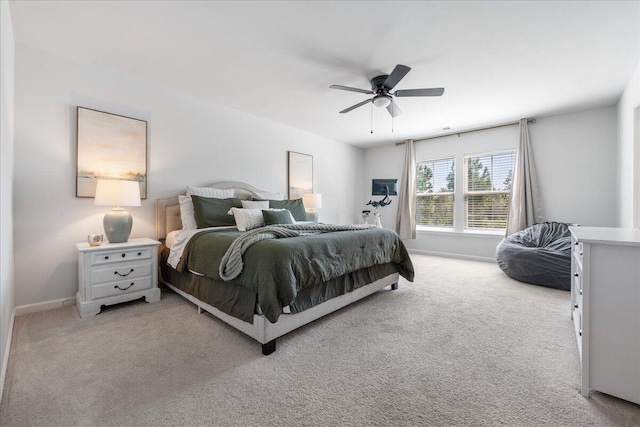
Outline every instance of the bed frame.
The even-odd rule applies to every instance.
[[[227,314],[212,306],[177,288],[165,280],[160,272],[160,282],[196,305],[199,313],[205,310],[231,326],[248,335],[262,344],[262,353],[267,356],[276,350],[276,339],[296,329],[376,292],[388,286],[394,291],[398,286],[399,273],[395,273],[366,285],[346,294],[336,297],[297,314],[282,314],[276,323],[271,323],[262,315],[254,314],[253,324],[248,323]],[[169,232],[181,228],[178,196],[167,199],[161,199],[157,200],[156,219],[156,230],[157,238],[163,242]],[[255,197],[260,197],[261,190],[245,183],[233,181],[226,181],[212,184],[207,187],[222,189],[233,189],[235,197],[246,200]]]

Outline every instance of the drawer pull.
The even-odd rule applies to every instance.
[[[128,273],[124,274],[119,273],[118,271],[114,271],[114,274],[118,275],[122,277],[126,277],[127,276],[133,272],[134,272],[134,271],[133,267]]]
[[[583,254],[583,253],[581,250],[579,254],[580,254],[581,257]]]
[[[581,295],[583,295],[583,291],[581,288],[579,291],[580,296]]]
[[[577,246],[579,245],[579,242],[575,242],[574,245]]]
[[[575,303],[574,306],[575,309],[579,309],[577,308],[579,307],[577,303]]]
[[[575,278],[576,277],[579,277],[579,273],[575,272],[577,273],[574,273]]]
[[[582,336],[582,329],[580,329],[579,332],[579,336]]]
[[[124,253],[122,253],[121,256],[123,258],[127,255]]]
[[[139,251],[137,255],[140,256],[143,254],[140,252]]]
[[[105,256],[104,259],[107,260],[109,259],[109,256]]]
[[[134,285],[134,283],[133,281],[130,285],[125,288],[121,288],[117,285],[114,286],[114,288],[116,288],[120,290],[124,291],[128,289]]]

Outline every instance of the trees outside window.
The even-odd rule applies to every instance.
[[[436,227],[453,227],[454,221],[454,201],[455,179],[455,162],[453,158],[434,160],[419,163],[417,167],[416,221],[417,225]]]
[[[506,227],[516,150],[502,152],[463,156],[462,175],[458,184],[462,189],[459,193],[460,201],[455,198],[456,182],[455,157],[419,162],[417,168],[416,221],[418,226],[455,228],[460,229],[502,229]],[[456,202],[465,204],[457,210],[461,217],[464,211],[464,217],[456,227]]]
[[[464,167],[465,175],[464,192],[465,214],[465,228],[472,229],[502,229],[506,228],[509,205],[509,200],[516,152],[512,151],[484,155],[464,156]]]

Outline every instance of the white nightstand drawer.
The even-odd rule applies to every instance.
[[[123,280],[108,283],[92,287],[92,299],[97,299],[134,292],[151,288],[152,284],[152,277],[150,276],[127,280],[123,279]]]
[[[107,282],[120,281],[132,279],[144,276],[151,276],[153,266],[150,260],[149,261],[137,263],[122,263],[93,268],[91,271],[91,280],[92,286]]]
[[[152,248],[148,247],[140,248],[104,251],[96,252],[91,254],[91,265],[97,265],[142,259],[150,259],[152,255]]]

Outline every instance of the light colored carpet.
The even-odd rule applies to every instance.
[[[17,317],[1,409],[1,426],[79,425],[148,426],[209,425],[232,426],[276,425],[433,426],[467,425],[472,426],[640,426],[640,406],[598,393],[586,400],[579,393],[579,362],[569,314],[569,293],[516,282],[506,277],[495,264],[413,255],[417,275],[415,283],[400,282],[400,290],[381,292],[279,339],[277,353],[262,357],[259,344],[207,314],[198,315],[194,306],[175,294],[164,292],[160,303],[135,302],[109,307],[96,317],[80,320],[75,306]]]

